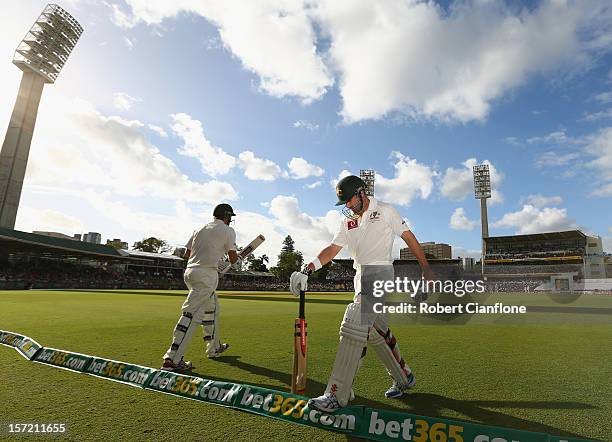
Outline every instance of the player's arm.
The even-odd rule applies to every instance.
[[[404,241],[411,251],[415,256],[421,267],[424,278],[430,280],[434,279],[434,275],[427,260],[424,252],[420,244],[414,235],[410,230],[405,230],[401,235],[401,237]]]
[[[234,264],[240,259],[237,253],[236,238],[236,234],[233,228],[228,227],[227,232],[226,245],[226,249],[230,263]]]
[[[316,259],[311,262],[306,266],[312,271],[318,270],[318,269],[331,261],[341,250],[342,246],[334,244],[330,244],[330,245],[326,247],[318,254]],[[318,259],[318,263],[316,262]]]

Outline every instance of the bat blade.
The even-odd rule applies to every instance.
[[[253,253],[265,240],[264,236],[260,234],[254,239],[244,248],[237,255],[243,260]],[[219,271],[221,274],[225,274],[231,267],[233,264],[229,263]]]
[[[300,312],[299,317],[295,320],[294,343],[294,356],[293,365],[292,386],[291,390],[293,394],[304,394],[306,386],[307,376],[307,324],[304,313],[305,294],[302,290],[300,293]]]

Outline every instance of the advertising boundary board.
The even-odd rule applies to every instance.
[[[29,337],[8,331],[0,330],[0,344],[14,348],[25,358],[39,363],[118,382],[135,387],[226,407],[276,419],[376,441],[410,440],[424,442],[590,442],[584,439],[568,438],[539,433],[438,418],[434,418],[395,411],[376,409],[360,406],[349,406],[330,414],[308,409],[306,397],[285,392],[244,384],[206,379],[78,353],[42,346]]]

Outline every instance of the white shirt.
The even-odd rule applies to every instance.
[[[397,210],[392,206],[369,196],[369,208],[360,218],[354,220],[346,218],[341,221],[339,228],[332,241],[333,244],[343,247],[348,247],[354,263],[354,267],[357,271],[361,265],[388,265],[393,263],[392,250],[395,235],[400,236],[409,229]]]
[[[195,231],[187,243],[186,248],[191,251],[187,266],[187,268],[200,267],[217,269],[218,262],[229,250],[236,250],[235,240],[236,236],[234,229],[225,224],[222,220],[216,219],[200,229]]]

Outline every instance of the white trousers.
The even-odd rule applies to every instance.
[[[188,295],[182,306],[181,315],[174,329],[172,344],[163,358],[170,358],[177,364],[184,355],[196,327],[202,324],[206,346],[206,351],[208,355],[214,354],[220,346],[219,331],[219,303],[215,293],[218,283],[218,274],[216,268],[187,268],[184,275],[184,280],[189,290]]]

